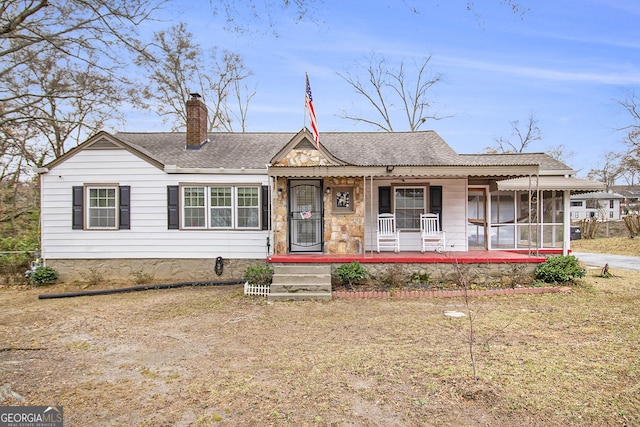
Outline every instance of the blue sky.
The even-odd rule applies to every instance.
[[[213,17],[209,0],[190,0],[168,4],[164,15],[167,22],[154,24],[142,31],[153,31],[183,20],[202,46],[217,46],[241,53],[258,92],[249,105],[248,131],[299,131],[304,125],[304,74],[309,74],[321,139],[323,131],[368,131],[376,129],[338,117],[343,110],[367,113],[371,106],[337,75],[351,70],[373,53],[410,64],[431,55],[430,72],[444,75],[444,80],[432,89],[431,99],[439,115],[453,117],[427,123],[420,130],[434,129],[459,153],[481,152],[499,137],[509,138],[512,134],[509,122],[517,120],[524,126],[531,114],[537,118],[543,139],[532,144],[530,151],[542,151],[561,144],[574,154],[567,162],[583,176],[592,168],[600,167],[606,151],[623,151],[622,133],[614,129],[630,124],[632,118],[615,101],[624,97],[624,90],[640,91],[640,2],[635,0],[521,0],[530,10],[523,16],[515,14],[498,0],[478,1],[470,13],[464,0],[421,1],[417,0],[323,1],[313,9],[312,20],[295,21],[291,12],[281,11],[272,17],[279,36],[253,30],[242,34],[225,31],[223,16]],[[127,121],[125,129],[132,131],[170,130],[170,124],[163,124],[151,113],[137,120]],[[416,15],[408,9],[413,6],[419,9]]]

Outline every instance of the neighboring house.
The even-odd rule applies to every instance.
[[[636,214],[640,213],[640,186],[636,185],[617,185],[611,187],[612,193],[618,194],[622,196],[622,200],[620,202],[622,215]]]
[[[592,218],[596,218],[603,221],[608,220],[621,220],[621,206],[622,196],[614,193],[602,192],[592,192],[588,193],[571,195],[571,220],[578,220]]]
[[[206,106],[197,98],[187,101],[187,133],[99,133],[38,171],[41,179],[42,254],[48,265],[57,269],[63,279],[75,278],[92,268],[109,272],[109,277],[129,277],[137,271],[152,269],[155,278],[198,279],[213,275],[217,257],[224,258],[224,277],[241,277],[246,266],[273,255],[308,253],[328,255],[356,255],[375,250],[377,214],[388,212],[395,213],[401,234],[400,251],[420,251],[419,220],[421,212],[439,213],[441,227],[446,233],[446,252],[538,249],[569,253],[570,193],[602,190],[602,184],[575,178],[575,171],[545,154],[459,155],[435,132],[321,132],[319,146],[315,147],[311,133],[305,128],[296,133],[207,133]]]

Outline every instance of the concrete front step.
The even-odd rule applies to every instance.
[[[272,266],[275,274],[331,274],[331,268],[330,264],[301,264],[297,263],[285,264],[280,264],[274,263]]]
[[[320,283],[324,284],[331,283],[331,274],[286,274],[274,273],[272,281],[272,285],[275,284],[307,284]]]
[[[268,301],[294,301],[313,300],[328,301],[332,299],[332,295],[331,292],[327,293],[314,293],[310,292],[298,293],[276,293],[270,292],[268,295]]]
[[[316,283],[292,284],[276,284],[272,283],[270,286],[270,292],[275,293],[285,293],[283,292],[296,293],[308,292],[315,293],[319,292],[326,293],[331,293],[331,286],[326,283],[320,283],[314,282]]]
[[[331,266],[327,264],[322,265],[314,264],[274,264],[272,267],[274,272],[269,294],[267,300],[272,301],[305,300],[330,300],[332,297],[331,290]]]

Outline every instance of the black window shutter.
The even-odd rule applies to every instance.
[[[83,229],[83,199],[84,191],[83,186],[72,186],[72,229]]]
[[[167,195],[168,217],[168,229],[179,229],[179,186],[167,186]]]
[[[438,213],[440,217],[440,226],[442,226],[442,210],[443,206],[442,197],[442,186],[429,186],[429,212],[434,213]]]
[[[388,213],[392,213],[391,196],[391,187],[379,187],[378,196],[378,202],[379,214]]]
[[[119,229],[130,229],[130,186],[119,186]]]
[[[262,186],[261,202],[262,216],[261,220],[262,226],[261,230],[269,230],[269,212],[270,214],[269,205],[269,186]]]

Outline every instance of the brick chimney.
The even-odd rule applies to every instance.
[[[207,107],[201,100],[201,95],[197,93],[191,93],[191,98],[186,103],[186,113],[187,117],[186,130],[186,149],[198,149],[207,141],[208,135],[207,131],[208,127]]]

